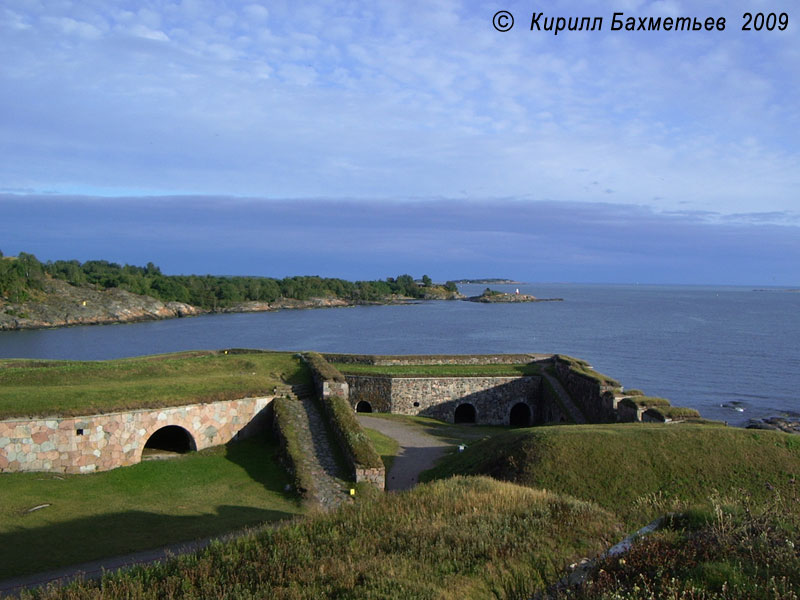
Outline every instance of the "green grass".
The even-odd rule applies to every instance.
[[[376,430],[365,427],[364,429],[372,443],[375,450],[380,456],[387,473],[390,469],[399,450],[399,445],[396,440]]]
[[[618,514],[632,528],[637,528],[660,514],[689,506],[706,505],[712,491],[735,495],[740,490],[748,490],[756,499],[766,497],[768,484],[782,490],[794,476],[800,475],[800,440],[787,434],[692,424],[625,424],[619,425],[559,426],[508,431],[471,445],[465,452],[452,455],[423,475],[423,479],[448,477],[453,474],[484,474],[536,488],[544,488],[594,502]]]
[[[555,360],[566,363],[572,371],[591,379],[602,385],[614,387],[620,387],[621,384],[616,380],[608,376],[594,370],[585,360],[572,357],[565,355],[559,354],[555,356]]]
[[[650,408],[653,407],[670,407],[670,401],[664,398],[640,395],[636,395],[632,397],[627,397],[620,400],[619,404],[625,405],[631,408],[644,407]]]
[[[303,599],[334,598],[362,599],[443,599],[528,598],[558,573],[562,566],[585,555],[592,555],[620,536],[620,527],[612,515],[593,505],[540,490],[533,490],[484,478],[457,478],[418,486],[409,492],[386,494],[356,502],[333,513],[320,514],[226,544],[216,544],[198,555],[183,557],[170,562],[106,577],[101,584],[91,582],[43,592],[40,598],[131,598],[168,600],[172,598],[240,598]]]
[[[220,352],[192,352],[96,362],[25,360],[0,360],[0,418],[46,416],[76,416],[142,408],[151,408],[231,399],[268,394],[281,382],[304,383],[309,381],[307,369],[293,354],[276,352],[228,353]]]
[[[352,458],[353,467],[377,468],[383,466],[382,462],[372,443],[347,400],[338,396],[333,396],[320,401],[328,419],[328,424],[331,432],[337,440],[344,454]]]
[[[151,461],[92,475],[58,475],[43,473],[0,474],[0,580],[11,577],[217,534],[267,521],[282,519],[299,513],[301,509],[296,498],[283,492],[289,478],[276,460],[277,445],[270,439],[259,437],[163,461]],[[28,509],[43,504],[51,505],[27,514]]]
[[[800,554],[796,549],[800,542],[800,513],[797,509],[798,496],[796,489],[788,498],[774,492],[766,502],[754,502],[745,493],[724,505],[716,500],[712,512],[705,514],[696,512],[667,519],[664,529],[638,541],[624,557],[608,557],[595,564],[586,581],[580,588],[561,596],[578,599],[622,598],[633,600],[644,600],[652,598],[683,598],[724,600],[738,598],[771,600],[797,598],[800,591]]]
[[[384,375],[396,377],[439,377],[510,376],[540,375],[540,366],[535,364],[499,364],[477,365],[376,365],[349,363],[333,363],[336,368],[344,374],[365,375]]]
[[[303,498],[307,504],[313,503],[317,492],[316,479],[312,471],[311,462],[308,458],[308,451],[304,449],[299,437],[306,418],[306,412],[301,401],[284,397],[277,397],[273,402],[273,431],[279,443],[281,461],[290,474],[294,488]]]

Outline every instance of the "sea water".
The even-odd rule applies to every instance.
[[[195,349],[258,348],[281,350],[390,354],[465,353],[561,353],[583,358],[599,371],[621,381],[626,388],[639,388],[649,395],[668,397],[674,405],[696,408],[705,417],[742,425],[751,418],[800,413],[800,292],[732,287],[548,284],[491,285],[500,291],[527,293],[543,298],[564,298],[561,302],[490,304],[455,301],[435,301],[398,305],[214,315],[142,323],[8,332],[0,332],[0,357],[97,360]],[[459,290],[468,295],[478,295],[486,285],[462,285]]]

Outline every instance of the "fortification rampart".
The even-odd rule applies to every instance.
[[[511,411],[518,403],[528,407],[527,424],[534,423],[541,408],[541,378],[537,376],[471,377],[400,377],[345,375],[350,388],[350,404],[357,409],[362,402],[368,403],[369,410],[399,414],[428,416],[452,423],[459,420],[457,412],[462,405],[470,405],[474,411],[472,418],[464,416],[463,420],[484,424],[507,425],[511,423]]]
[[[547,354],[506,354],[484,355],[400,355],[394,356],[372,355],[336,354],[324,354],[324,358],[329,361],[338,363],[361,364],[384,366],[431,365],[478,365],[501,364],[524,364],[551,360],[553,355]]]
[[[143,449],[152,435],[166,427],[182,428],[187,445],[197,450],[226,443],[237,437],[245,437],[260,427],[273,397],[258,397],[166,408],[137,410],[68,418],[14,419],[0,421],[0,472],[41,471],[68,473],[86,473],[107,470],[140,462]]]

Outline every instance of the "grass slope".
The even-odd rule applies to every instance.
[[[424,479],[441,478],[456,474],[484,474],[532,487],[552,490],[596,503],[616,513],[633,529],[667,511],[693,505],[707,505],[711,491],[734,495],[745,489],[756,499],[765,498],[769,493],[767,484],[779,489],[786,488],[792,478],[800,474],[800,438],[781,433],[702,425],[659,425],[628,424],[610,425],[564,426],[509,431],[473,444],[463,453],[453,454],[424,475]]]
[[[91,362],[78,361],[0,360],[0,418],[44,416],[77,416],[141,408],[150,408],[239,398],[270,393],[281,382],[304,383],[309,381],[306,367],[291,353],[269,352],[236,353],[212,352],[187,352],[138,358]]]
[[[432,377],[509,376],[540,375],[540,366],[533,364],[499,364],[477,365],[453,365],[449,364],[435,365],[377,365],[333,362],[332,364],[342,373],[357,375],[384,375],[400,377]]]
[[[90,583],[44,592],[41,598],[224,598],[315,599],[319,598],[444,599],[526,598],[555,576],[562,566],[580,556],[596,552],[621,535],[617,521],[608,513],[595,506],[558,495],[483,478],[456,478],[421,486],[405,493],[383,494],[327,514],[320,514],[226,544],[216,544],[201,554],[104,578],[102,584]]]
[[[92,475],[57,475],[42,473],[0,474],[0,580],[11,577],[217,534],[262,522],[285,518],[301,512],[297,500],[283,491],[290,479],[275,460],[276,444],[267,438],[254,438],[225,446],[221,446],[166,461],[151,461]],[[29,509],[43,504],[51,505],[28,514]]]
[[[396,440],[374,429],[363,427],[368,436],[375,450],[381,458],[387,472],[389,471],[399,451],[399,445]]]

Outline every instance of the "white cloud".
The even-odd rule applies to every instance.
[[[800,150],[794,132],[800,127],[796,33],[755,36],[739,31],[740,7],[712,1],[699,9],[686,3],[626,0],[614,8],[638,16],[678,14],[729,16],[727,32],[609,32],[611,11],[605,3],[554,3],[545,11],[548,16],[601,15],[607,20],[603,32],[529,32],[524,17],[531,7],[514,0],[507,6],[518,15],[518,27],[504,35],[491,28],[491,11],[465,2],[377,2],[229,5],[193,0],[176,3],[155,1],[133,11],[96,4],[22,11],[6,21],[0,51],[10,59],[0,70],[0,96],[0,111],[9,116],[0,127],[0,178],[13,187],[76,189],[85,186],[284,196],[327,196],[332,193],[365,197],[489,195],[603,201],[609,188],[618,202],[650,202],[666,210],[680,206],[736,212],[783,210],[792,205],[800,178]]]
[[[269,15],[269,10],[265,7],[261,5],[255,4],[250,4],[245,6],[243,10],[244,15],[248,18],[257,21],[264,21],[268,19]]]

